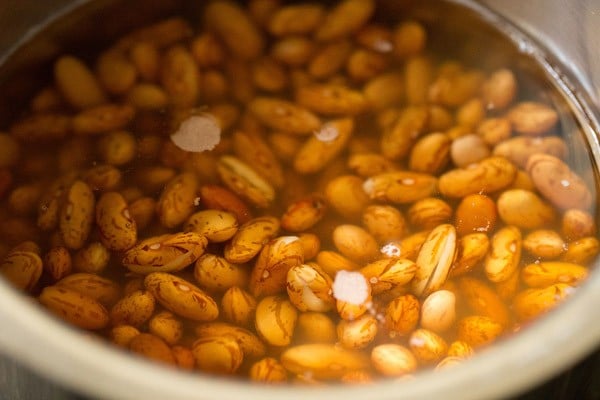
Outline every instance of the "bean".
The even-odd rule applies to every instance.
[[[423,328],[413,331],[409,338],[409,345],[410,349],[417,359],[420,362],[424,364],[430,363],[434,363],[442,359],[446,353],[448,345],[444,339],[432,331]]]
[[[80,293],[66,288],[55,286],[47,286],[42,292],[39,297],[40,303],[56,316],[81,328],[91,330],[100,330],[107,326],[109,322],[109,315],[105,307],[95,300]]]
[[[382,344],[373,348],[371,352],[371,362],[373,366],[377,371],[385,376],[401,376],[415,371],[417,367],[417,360],[411,351],[405,347],[398,344],[388,343],[390,344]]]
[[[218,2],[210,5],[204,12],[205,20],[210,28],[215,32],[233,54],[243,59],[251,59],[255,58],[263,51],[264,41],[260,33],[247,13],[239,6],[232,2]],[[239,38],[244,38],[243,43]]]
[[[400,24],[396,27],[393,34],[394,54],[399,57],[404,58],[418,54],[425,48],[427,37],[426,31],[422,25],[415,21],[408,21]]]
[[[488,109],[504,109],[513,101],[516,95],[517,87],[517,81],[512,71],[508,69],[499,69],[501,70],[494,71],[488,79],[483,83],[482,92],[485,104]]]
[[[299,314],[295,331],[294,336],[298,341],[300,343],[334,343],[337,339],[336,327],[333,321],[327,314],[318,312],[304,312]]]
[[[274,296],[268,296],[261,300],[257,305],[255,322],[257,333],[268,343],[275,346],[285,346],[290,344],[297,321],[297,312],[295,307],[289,301],[282,297]]]
[[[375,239],[365,230],[357,226],[351,225],[340,225],[333,231],[333,240],[335,245],[340,252],[347,257],[361,262],[371,261],[379,255],[379,247]]]
[[[255,299],[252,295],[241,288],[233,286],[226,290],[221,300],[221,310],[225,319],[240,326],[249,326],[253,320],[257,303]]]
[[[240,348],[245,356],[251,358],[256,358],[264,356],[265,350],[265,346],[253,332],[244,328],[234,326],[226,323],[216,322],[209,322],[196,325],[195,332],[200,338],[221,337],[229,337],[233,339],[239,344]]]
[[[249,373],[250,380],[269,383],[278,383],[287,381],[287,374],[285,369],[281,363],[274,358],[270,357],[266,357],[258,361],[251,366]]]
[[[300,345],[289,348],[281,355],[281,363],[288,371],[298,374],[311,373],[315,378],[326,379],[333,379],[341,376],[346,372],[368,367],[368,359],[364,354],[354,351],[341,348],[332,344],[307,344],[305,345]]]
[[[351,0],[344,0],[334,7],[326,14],[323,22],[318,28],[315,34],[318,41],[327,41],[346,36],[356,31],[367,21],[374,11],[375,4],[371,1]]]
[[[75,57],[71,56],[63,56],[56,61],[54,68],[55,80],[62,95],[71,105],[79,109],[84,109],[91,106],[95,106],[106,102],[106,96],[99,83],[86,65],[82,61]]]
[[[423,302],[421,310],[421,316],[420,323],[423,328],[428,329],[434,332],[443,332],[450,328],[455,321],[456,315],[455,305],[456,297],[452,292],[445,290],[439,290],[430,294]]]
[[[526,135],[536,136],[544,133],[551,129],[556,123],[558,120],[558,115],[555,110],[548,106],[540,103],[530,102],[521,102],[516,105],[509,111],[507,116],[511,122],[513,127],[516,131]]]
[[[420,311],[421,306],[417,298],[412,295],[409,294],[398,297],[388,304],[385,311],[385,319],[387,329],[394,334],[404,336],[410,334],[416,327],[419,321]]]
[[[156,299],[163,307],[182,317],[197,321],[208,321],[216,319],[219,313],[218,307],[213,298],[197,287],[183,279],[167,273],[161,272],[155,272],[146,276],[144,280],[144,286]]]
[[[150,359],[159,362],[171,365],[175,365],[175,359],[170,348],[161,338],[149,333],[140,333],[140,334],[132,338],[128,346],[131,351],[139,355]]]
[[[378,330],[377,320],[372,315],[364,315],[352,321],[341,320],[337,327],[337,331],[338,339],[343,346],[350,349],[361,349],[366,347],[374,340]]]
[[[469,59],[448,60],[436,51],[438,34],[418,13],[392,23],[384,18],[389,9],[372,0],[340,0],[334,3],[224,0],[202,6],[195,25],[182,17],[171,17],[132,31],[96,53],[80,55],[59,54],[43,87],[31,87],[32,97],[0,133],[0,275],[70,325],[92,331],[129,352],[185,370],[248,378],[256,382],[322,386],[334,382],[365,384],[386,377],[407,378],[423,368],[439,370],[461,364],[483,347],[510,336],[563,301],[585,281],[600,250],[595,211],[594,176],[579,153],[572,153],[567,109],[553,93],[529,89],[528,72],[481,57],[476,68]],[[200,145],[182,146],[182,137]],[[193,123],[207,120],[207,131]]]

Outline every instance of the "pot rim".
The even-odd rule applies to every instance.
[[[480,399],[514,395],[569,367],[600,343],[600,326],[595,319],[600,298],[600,272],[594,271],[566,302],[519,333],[483,350],[460,366],[439,371],[425,371],[415,374],[415,379],[385,380],[366,386],[351,386],[337,385],[322,387],[276,387],[252,384],[244,381],[187,373],[145,361],[71,327],[56,319],[32,301],[0,281],[0,318],[4,325],[0,332],[0,350],[36,372],[76,391],[93,397],[127,399],[168,399],[212,398],[226,400],[244,398],[303,400],[308,396],[316,400],[340,395],[350,400],[376,397],[380,399],[431,399],[443,393],[445,398]],[[485,21],[495,25],[524,52],[534,58],[572,107],[577,119],[584,122],[584,133],[591,146],[594,165],[600,167],[600,144],[594,131],[599,132],[595,113],[586,104],[586,93],[578,91],[560,67],[530,38],[490,9],[472,0],[446,0],[474,11]],[[80,1],[62,11],[70,11],[88,1]]]
[[[284,396],[288,400],[325,399],[341,395],[348,400],[369,398],[390,399],[404,398],[409,399],[432,399],[444,392],[446,398],[475,399],[497,398],[516,394],[572,365],[596,345],[600,336],[600,325],[595,322],[596,306],[600,301],[600,273],[592,275],[568,301],[518,334],[481,351],[459,367],[436,371],[426,371],[416,374],[414,379],[384,380],[371,385],[352,387],[337,385],[326,387],[276,387],[252,384],[244,381],[182,372],[173,368],[160,366],[122,351],[90,335],[86,335],[56,319],[5,283],[0,281],[0,298],[4,304],[0,316],[5,325],[0,332],[0,347],[2,351],[38,373],[80,393],[99,398],[122,399],[171,399],[210,398],[226,400],[245,398],[278,399]]]

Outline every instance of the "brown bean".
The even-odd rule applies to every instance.
[[[229,262],[238,263],[243,263],[248,261],[258,254],[266,243],[277,235],[280,227],[279,220],[273,217],[267,216],[252,219],[241,226],[236,233],[226,245],[224,252],[224,256]]]
[[[281,296],[269,296],[262,299],[257,306],[255,324],[258,334],[268,343],[275,346],[285,346],[290,344],[296,324],[297,318],[297,309],[287,300]]]
[[[419,172],[432,174],[436,174],[443,170],[450,161],[451,140],[446,134],[437,132],[429,134],[422,137],[415,142],[411,150],[408,164],[410,169]]]
[[[249,376],[251,380],[264,383],[279,383],[287,381],[287,373],[284,367],[277,359],[270,357],[266,357],[254,363],[249,370]]]
[[[199,72],[192,56],[187,49],[182,46],[175,46],[168,50],[161,59],[160,80],[162,85],[169,97],[171,103],[180,107],[192,106],[196,103],[199,93]]]
[[[134,117],[135,111],[130,105],[109,104],[105,104],[85,109],[72,118],[72,128],[74,133],[83,136],[87,136],[103,134],[111,131],[124,129]]]
[[[66,246],[71,249],[78,249],[82,247],[86,241],[91,230],[94,219],[95,205],[95,200],[91,188],[85,183],[78,180],[72,184],[65,194],[64,201],[61,208],[59,219],[59,227]]]
[[[482,92],[483,99],[487,108],[496,110],[506,108],[515,98],[517,90],[517,82],[514,73],[508,69],[500,69],[493,72],[491,76],[483,83]]]
[[[485,283],[478,279],[470,277],[463,277],[459,282],[459,287],[460,293],[468,306],[475,314],[489,317],[506,327],[510,322],[511,319],[509,309],[495,291]]]
[[[146,276],[144,280],[144,286],[156,299],[163,307],[182,317],[197,321],[208,321],[216,319],[219,313],[218,307],[214,300],[210,296],[200,289],[186,280],[164,272],[155,272]]]
[[[295,171],[304,174],[308,174],[318,172],[325,168],[325,166],[344,150],[354,130],[354,120],[350,118],[345,118],[330,121],[319,128],[315,134],[306,140],[295,156],[293,164]]]
[[[64,287],[54,286],[47,286],[42,292],[39,297],[39,301],[43,305],[52,313],[58,317],[82,329],[95,330],[100,330],[107,326],[109,322],[109,314],[105,307],[95,300],[80,293]]]
[[[481,193],[485,194],[495,192],[503,189],[507,187],[514,181],[517,170],[515,166],[508,160],[502,157],[496,157],[492,156],[484,159],[477,163],[468,165],[467,167],[449,171],[440,176],[439,181],[439,191],[445,196],[459,198],[470,194]]]
[[[573,287],[564,283],[558,283],[542,288],[536,288],[526,289],[518,293],[513,300],[513,308],[518,319],[522,321],[528,321],[549,311],[573,293],[574,291]]]
[[[127,251],[122,260],[122,264],[133,272],[146,275],[155,272],[170,272],[182,270],[193,263],[203,254],[208,242],[206,238],[198,233],[192,232],[182,233],[167,234],[149,238],[138,243]]]
[[[561,237],[557,232],[550,230],[536,230],[527,234],[523,240],[523,248],[531,254],[541,259],[553,259],[558,257],[566,250],[567,246]]]
[[[399,258],[385,258],[371,262],[360,269],[361,274],[368,280],[371,285],[373,293],[376,294],[389,290],[397,286],[402,286],[410,282],[413,278],[417,269],[416,264],[411,260]]]
[[[425,364],[438,362],[440,360],[445,356],[448,346],[445,340],[440,336],[434,332],[426,329],[420,328],[413,331],[408,340],[410,350],[411,350],[420,363]]]
[[[395,29],[393,35],[394,53],[397,57],[404,58],[419,54],[426,47],[427,34],[424,27],[418,21],[407,21],[398,25]]]
[[[536,136],[544,133],[554,127],[558,120],[558,115],[556,111],[550,107],[541,103],[531,102],[522,102],[517,104],[509,110],[507,117],[510,120],[514,130],[525,135]]]
[[[135,158],[136,152],[136,139],[132,134],[126,131],[114,131],[103,136],[98,143],[98,151],[106,164],[119,166],[129,163]]]
[[[501,335],[503,331],[503,326],[491,318],[477,315],[472,315],[462,318],[458,323],[458,331],[457,333],[458,339],[465,342],[472,347],[475,348],[487,345],[491,343]]]
[[[247,205],[234,193],[223,187],[215,185],[203,185],[200,189],[200,200],[206,208],[227,211],[232,213],[236,216],[238,223],[243,224],[252,219],[252,213]]]
[[[493,154],[499,156],[505,157],[513,162],[518,166],[525,169],[530,156],[537,153],[543,153],[551,155],[561,159],[565,159],[567,155],[568,151],[567,145],[563,139],[555,136],[534,137],[520,136],[510,138],[506,138],[494,144]]]
[[[459,235],[464,235],[475,232],[490,232],[494,230],[497,218],[496,206],[494,202],[490,197],[480,194],[472,194],[464,197],[459,204],[456,210],[455,217],[455,222]]]
[[[269,19],[268,25],[268,29],[270,33],[276,36],[281,36],[295,34],[304,34],[312,31],[319,26],[325,13],[324,7],[319,4],[307,4],[290,5],[284,6],[276,10]]]
[[[83,109],[101,104],[106,101],[106,96],[99,83],[93,74],[85,64],[78,58],[71,56],[63,56],[54,63],[54,74],[56,83],[62,95],[67,101],[71,105],[79,109]]]
[[[418,299],[412,295],[408,294],[399,296],[388,304],[385,311],[385,327],[393,334],[405,336],[411,333],[415,329],[419,322],[421,305]]]
[[[421,230],[432,229],[441,224],[449,221],[452,216],[453,211],[450,205],[441,199],[431,197],[419,200],[412,204],[407,213],[408,219],[411,225]]]
[[[73,257],[73,266],[75,270],[88,273],[100,273],[105,270],[109,263],[111,255],[109,250],[101,242],[91,242],[82,248],[76,251]]]
[[[243,328],[220,322],[208,322],[197,325],[194,330],[198,337],[202,338],[215,337],[231,337],[239,344],[240,348],[246,357],[251,358],[256,358],[264,356],[266,351],[265,344],[253,333],[249,330]]]
[[[336,247],[342,254],[351,259],[356,260],[359,262],[367,262],[372,260],[380,254],[378,245],[375,239],[371,236],[369,232],[358,226],[345,224],[347,225],[340,225],[333,231],[333,241]]]
[[[417,360],[411,351],[407,348],[401,345],[393,343],[387,343],[385,344],[381,344],[373,348],[371,352],[371,363],[376,370],[384,376],[393,377],[402,376],[414,372],[416,369],[418,364]]]
[[[554,284],[563,283],[572,286],[576,286],[588,276],[588,269],[584,266],[572,263],[551,261],[547,261],[526,265],[521,271],[521,276],[524,283],[531,287],[537,287],[544,288]]]
[[[39,255],[30,251],[21,251],[12,249],[3,260],[0,266],[0,275],[16,288],[25,291],[32,291],[37,284],[41,276],[43,269],[43,263]]]
[[[130,325],[136,327],[140,327],[147,321],[148,321],[154,312],[155,308],[156,299],[150,292],[143,290],[136,290],[122,298],[110,309],[110,318],[112,326],[124,325]]]
[[[556,212],[550,205],[540,198],[532,191],[520,189],[505,190],[498,198],[497,203],[498,214],[505,224],[510,224],[527,229],[538,229],[550,224],[556,219]]]
[[[64,247],[58,246],[50,249],[46,254],[44,258],[44,268],[50,275],[54,281],[59,281],[63,278],[71,273],[72,265],[72,260],[69,251]]]
[[[225,56],[225,50],[222,44],[214,34],[210,32],[203,32],[195,37],[190,44],[190,50],[197,64],[201,67],[212,67],[221,65]]]
[[[234,151],[241,160],[252,166],[257,172],[277,188],[281,188],[284,183],[283,169],[279,161],[271,149],[267,142],[257,135],[251,135],[241,131],[236,131],[233,136],[233,147]]]
[[[255,297],[277,294],[286,290],[286,280],[290,269],[303,263],[304,250],[297,236],[280,236],[266,243],[261,249],[251,274],[249,288]]]
[[[289,205],[285,212],[281,218],[281,224],[282,228],[292,232],[301,232],[309,229],[321,220],[327,211],[327,206],[325,200],[321,195],[315,194],[301,199]]]
[[[106,91],[112,94],[117,95],[125,93],[134,85],[137,78],[137,71],[135,65],[128,60],[124,55],[114,52],[104,52],[99,58],[97,62],[96,68],[98,79]]]
[[[600,241],[594,237],[585,237],[569,243],[566,252],[560,257],[561,261],[577,263],[585,265],[595,258],[600,251]]]
[[[118,193],[114,192],[110,192],[102,195],[98,201],[96,207],[96,223],[99,229],[102,243],[110,250],[124,251],[134,246],[137,240],[137,228],[134,220],[130,214],[125,199]]]
[[[376,200],[402,204],[411,203],[432,196],[436,191],[438,184],[438,179],[432,175],[408,171],[394,171],[373,176],[364,181],[363,186],[364,190],[370,198]]]
[[[361,353],[356,351],[344,349],[333,344],[320,344],[317,343],[294,346],[289,348],[282,354],[280,359],[283,366],[289,371],[298,375],[309,373],[316,378],[321,379],[333,379],[338,378],[348,371],[358,370],[367,368],[369,364],[368,357]]]
[[[456,230],[451,224],[441,224],[432,230],[427,236],[419,251],[416,261],[417,269],[411,286],[414,293],[419,296],[425,296],[436,290],[440,289],[446,281],[451,267],[456,256]]]
[[[195,262],[194,273],[194,277],[199,284],[204,288],[212,292],[222,292],[234,286],[245,287],[249,280],[249,274],[245,266],[229,263],[225,258],[208,253],[203,255]]]
[[[353,47],[350,41],[346,40],[340,40],[324,44],[322,47],[317,50],[311,59],[307,67],[308,72],[312,77],[319,78],[326,78],[332,76],[341,69],[350,55]]]
[[[344,0],[328,11],[322,23],[316,31],[315,36],[318,41],[328,41],[347,36],[351,33],[357,31],[371,16],[374,11],[375,3],[369,0],[365,1],[361,0]]]
[[[155,361],[171,365],[175,365],[175,359],[169,346],[161,338],[149,333],[140,333],[140,334],[132,338],[128,347],[132,352]]]
[[[286,288],[290,301],[301,311],[306,311],[325,312],[333,308],[335,301],[332,295],[332,280],[326,272],[320,268],[317,264],[311,263],[297,265],[290,268],[287,273],[286,282]]]
[[[302,106],[312,111],[321,115],[334,117],[337,116],[341,117],[359,115],[368,109],[368,103],[362,92],[340,84],[314,84],[300,87],[296,92],[295,99]]]
[[[229,288],[224,294],[221,300],[221,311],[225,319],[230,322],[242,326],[249,326],[253,320],[257,302],[256,301],[253,296],[241,288],[233,286]]]
[[[337,339],[336,326],[332,319],[328,314],[319,312],[304,312],[299,314],[296,327],[294,334],[294,340],[300,344],[315,343],[326,343],[333,344]]]
[[[235,3],[227,1],[212,3],[204,10],[204,19],[209,28],[221,39],[226,46],[233,54],[242,59],[253,59],[262,53],[265,44],[262,35],[248,15],[240,6]]]
[[[122,291],[119,284],[111,280],[92,273],[74,273],[63,278],[56,283],[57,286],[65,287],[79,292],[98,301],[106,307],[111,307],[122,298]]]
[[[328,181],[325,188],[325,195],[328,205],[338,213],[346,218],[355,219],[364,211],[370,201],[367,195],[362,188],[363,180],[357,176],[351,175],[340,175]]]
[[[584,237],[596,235],[597,230],[596,223],[593,216],[589,212],[576,209],[569,209],[564,212],[561,223],[561,232],[567,240],[571,241],[580,239]]]
[[[381,244],[400,239],[406,236],[408,229],[407,223],[403,214],[398,208],[386,205],[370,205],[363,210],[362,217],[362,222],[371,235],[375,238],[377,242]]]
[[[157,202],[157,215],[161,224],[168,228],[173,228],[184,222],[193,212],[195,207],[194,200],[196,199],[198,186],[197,178],[192,173],[183,173],[170,180],[163,190]]]

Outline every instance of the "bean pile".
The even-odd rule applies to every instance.
[[[27,110],[0,135],[0,274],[14,286],[38,300],[49,312],[81,329],[92,331],[132,353],[183,369],[238,376],[261,382],[364,382],[410,374],[421,368],[442,368],[462,363],[477,350],[515,332],[571,294],[586,277],[599,249],[595,219],[595,190],[570,167],[558,111],[542,97],[522,96],[516,71],[506,68],[488,70],[430,53],[427,27],[417,20],[402,20],[392,25],[377,22],[375,0],[342,0],[330,6],[316,2],[281,4],[276,0],[251,0],[245,5],[219,0],[208,2],[199,21],[173,17],[128,33],[92,60],[65,53],[53,63],[53,81],[34,95]]]

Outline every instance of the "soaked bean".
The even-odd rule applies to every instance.
[[[175,16],[134,30],[97,52],[89,48],[84,56],[60,54],[50,62],[49,80],[31,89],[32,97],[16,103],[15,117],[0,128],[0,276],[70,325],[91,331],[131,353],[187,371],[248,378],[256,383],[326,385],[332,383],[364,384],[388,377],[407,379],[423,369],[439,370],[462,364],[483,347],[507,339],[562,302],[586,280],[600,251],[593,177],[580,153],[574,151],[568,110],[550,85],[530,85],[528,72],[467,45],[476,57],[449,59],[437,52],[439,35],[429,15],[409,11],[390,21],[387,6],[374,0],[339,0],[335,2],[235,1],[220,0],[198,7],[198,18]]]

